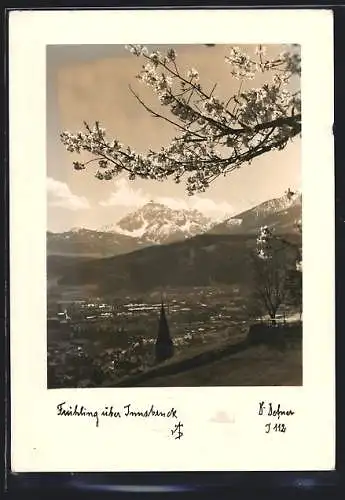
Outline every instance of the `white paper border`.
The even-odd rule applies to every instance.
[[[17,472],[60,471],[223,470],[322,470],[334,468],[334,414],[335,341],[334,326],[334,188],[333,165],[333,23],[331,10],[277,10],[237,11],[211,10],[163,11],[11,11],[9,23],[10,178],[10,259],[12,455],[11,468]],[[252,43],[298,43],[302,45],[303,181],[303,290],[304,296],[303,387],[233,388],[90,389],[46,391],[46,102],[46,44],[205,43],[209,42],[233,44]],[[56,416],[55,405],[63,400],[98,408],[110,403],[119,407],[131,401],[140,407],[152,402],[161,407],[174,405],[184,423],[185,437],[177,442],[167,437],[166,423],[104,420],[98,429],[86,419],[64,419]],[[290,422],[288,434],[265,435],[262,421],[256,414],[259,400],[272,400],[295,409],[296,415]],[[216,410],[225,410],[232,418],[232,424],[216,424],[210,420]]]

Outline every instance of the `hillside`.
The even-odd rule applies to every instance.
[[[71,269],[58,281],[62,285],[78,285],[95,284],[99,286],[100,291],[107,292],[118,289],[141,290],[147,290],[151,288],[169,286],[205,286],[216,284],[248,283],[252,276],[252,266],[250,265],[251,253],[255,245],[256,239],[254,235],[217,235],[205,234],[185,241],[167,245],[163,245],[147,248],[124,255],[105,259],[99,259],[78,264]],[[300,235],[287,235],[290,241],[300,242]],[[291,257],[295,258],[294,250],[291,248]]]
[[[133,374],[123,378],[114,385],[119,387],[140,386],[151,386],[155,387],[164,386],[212,386],[227,385],[231,386],[280,385],[302,385],[302,324],[292,316],[287,325],[276,331],[272,330],[265,341],[260,340],[252,333],[250,338],[242,329],[234,328],[231,338],[226,341],[216,341],[210,344],[189,349],[144,372]],[[108,380],[105,385],[110,384]]]
[[[47,271],[48,279],[51,279],[59,277],[64,274],[68,274],[73,267],[89,261],[92,260],[92,257],[84,256],[62,255],[47,255]]]
[[[71,285],[97,284],[106,291],[119,288],[144,290],[160,286],[178,286],[189,285],[200,286],[212,284],[213,281],[228,283],[234,283],[245,278],[249,256],[245,249],[252,247],[256,239],[241,235],[234,236],[202,235],[189,240],[168,245],[155,246],[112,258],[100,259],[78,264],[60,279],[60,285]]]
[[[99,258],[109,256],[117,255],[130,252],[140,247],[140,243],[134,238],[125,235],[108,232],[102,232],[88,229],[79,228],[60,233],[47,232],[47,255],[60,255],[74,257],[81,257],[79,256]]]
[[[263,345],[249,348],[238,353],[228,355],[222,358],[200,366],[194,367],[187,371],[161,376],[157,376],[137,384],[137,386],[154,387],[230,386],[240,387],[245,386],[302,386],[302,353],[301,344],[297,344],[284,352]]]

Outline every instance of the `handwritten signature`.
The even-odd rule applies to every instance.
[[[278,423],[281,417],[291,417],[295,415],[295,411],[291,409],[286,409],[282,408],[280,403],[276,404],[269,402],[261,401],[259,404],[258,415],[267,417],[271,417],[271,421],[265,424],[265,430],[266,434],[272,432],[285,433],[287,430],[287,424],[280,422]]]
[[[143,418],[147,419],[152,418],[178,419],[177,410],[173,407],[169,408],[168,410],[155,407],[153,404],[145,408],[136,408],[131,403],[124,405],[121,409],[117,409],[112,406],[105,406],[101,409],[91,409],[79,404],[70,404],[64,401],[57,405],[57,415],[65,417],[87,417],[95,420],[96,427],[99,427],[100,419],[101,417],[114,418]],[[173,434],[177,433],[178,437],[175,439],[180,439],[183,434],[181,430],[182,425],[179,421]]]

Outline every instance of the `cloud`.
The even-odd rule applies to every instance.
[[[116,206],[121,207],[126,207],[130,209],[134,209],[140,207],[151,200],[165,205],[174,210],[197,210],[206,216],[215,219],[220,219],[229,216],[233,213],[233,208],[229,203],[224,200],[215,200],[204,196],[196,195],[184,198],[178,197],[156,196],[151,196],[140,188],[132,187],[127,179],[122,178],[115,181],[115,189],[110,195],[108,199],[99,203],[104,207]]]
[[[157,197],[153,200],[164,205],[165,205],[174,210],[186,210],[190,209],[190,204],[187,203],[186,200],[180,198],[164,197]]]
[[[150,199],[147,195],[143,193],[142,189],[136,189],[131,187],[126,179],[122,178],[123,179],[118,179],[115,183],[115,191],[112,192],[107,200],[100,202],[100,205],[106,207],[113,206],[117,206],[133,208],[139,207],[148,202]]]
[[[183,209],[188,210],[196,210],[208,217],[217,219],[226,216],[231,215],[233,211],[233,207],[225,201],[216,201],[210,198],[197,195],[187,198],[186,200],[181,198],[161,197],[154,198],[156,202],[166,205],[172,209],[181,210]]]
[[[233,207],[227,202],[223,200],[216,201],[212,199],[195,195],[191,199],[190,204],[191,208],[195,209],[206,215],[216,218],[225,215],[231,215],[233,212]]]
[[[57,207],[76,211],[90,208],[89,201],[84,197],[76,195],[72,193],[69,187],[66,183],[56,180],[50,177],[47,178],[47,183],[48,205],[51,207]]]

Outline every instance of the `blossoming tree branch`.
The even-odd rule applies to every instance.
[[[300,55],[294,46],[272,59],[267,58],[264,46],[258,45],[253,56],[247,54],[236,47],[231,47],[224,63],[229,64],[229,74],[238,81],[238,90],[225,101],[216,96],[216,84],[210,89],[204,88],[200,82],[198,70],[192,68],[185,73],[179,68],[177,53],[171,48],[164,54],[158,51],[150,53],[143,45],[131,45],[127,47],[133,55],[143,59],[144,63],[137,78],[152,90],[158,100],[158,109],[150,108],[130,86],[130,91],[144,109],[154,117],[168,122],[178,132],[169,145],[157,151],[149,150],[145,153],[140,153],[116,139],[107,137],[106,132],[97,121],[91,126],[84,122],[85,130],[76,133],[62,132],[60,138],[67,150],[72,153],[90,153],[91,159],[87,161],[74,161],[74,168],[79,171],[96,165],[96,177],[101,180],[109,180],[122,173],[127,173],[130,180],[141,178],[159,180],[172,178],[177,184],[184,180],[188,194],[205,191],[212,181],[237,169],[256,158],[272,150],[282,150],[295,137],[301,134],[301,91],[291,91],[291,78],[300,76],[301,66]],[[245,81],[254,80],[259,73],[264,74],[266,83],[259,87],[243,90]]]

